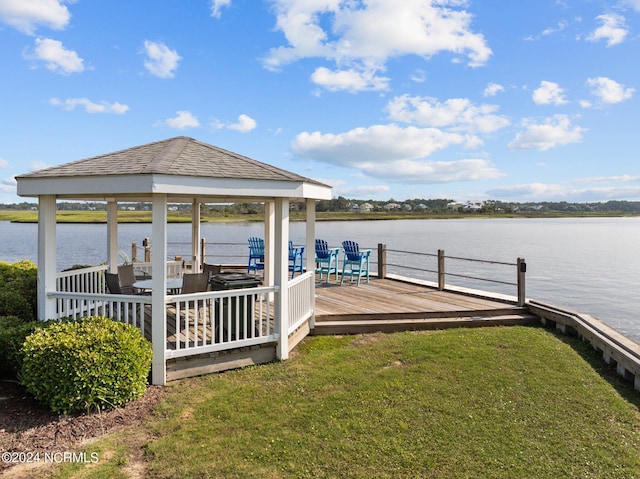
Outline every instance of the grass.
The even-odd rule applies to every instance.
[[[308,337],[288,361],[169,383],[168,395],[149,423],[94,443],[86,451],[99,451],[101,463],[84,467],[70,466],[56,471],[55,478],[130,477],[127,471],[144,468],[143,478],[463,478],[640,478],[640,394],[621,382],[584,342],[560,338],[542,328],[513,327],[509,328],[459,329],[429,333],[405,333],[339,337]]]

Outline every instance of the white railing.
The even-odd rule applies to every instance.
[[[100,266],[71,270],[58,273],[56,280],[56,291],[104,294],[107,291],[103,273],[109,268],[105,265]]]
[[[140,296],[67,292],[57,292],[49,294],[56,299],[56,317],[51,319],[61,319],[68,318],[75,319],[88,316],[106,316],[131,325],[140,329],[142,334],[145,335],[145,312],[150,321],[151,307],[151,296]]]
[[[280,337],[276,322],[273,303],[268,300],[280,291],[277,287],[252,288],[167,296],[166,300],[167,310],[165,325],[167,341],[165,353],[165,359],[220,351],[278,341]],[[107,316],[137,327],[147,338],[151,340],[151,296],[107,294],[103,275],[107,265],[59,273],[57,280],[58,291],[49,294],[56,300],[56,317],[51,319],[74,318],[95,315]],[[289,281],[289,313],[288,334],[292,333],[311,317],[313,310],[314,272],[308,272]],[[177,275],[181,270],[181,262],[170,262],[168,266],[168,274]],[[151,265],[147,263],[135,263],[135,270],[151,272]]]
[[[290,334],[300,327],[302,324],[312,316],[314,300],[313,296],[315,276],[313,272],[307,272],[288,282],[289,294],[288,292],[289,302],[289,317],[288,334]]]
[[[275,287],[252,288],[198,293],[172,296],[167,298],[167,348],[165,354],[166,359],[248,346],[277,341],[279,336],[276,332],[273,306],[268,300],[269,295],[278,291]]]

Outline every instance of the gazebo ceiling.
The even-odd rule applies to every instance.
[[[80,199],[132,201],[149,201],[154,193],[165,193],[171,202],[216,201],[260,200],[278,197],[293,199],[331,199],[331,187],[319,182],[188,137],[175,137],[30,173],[16,177],[18,195],[25,196],[53,195],[65,199]]]

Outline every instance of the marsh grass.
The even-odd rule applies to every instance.
[[[69,468],[58,471],[55,477],[113,477],[127,477],[125,469],[139,452],[139,444],[126,438],[144,436],[144,478],[463,478],[640,478],[640,394],[619,380],[586,345],[577,340],[561,338],[541,328],[512,327],[506,328],[462,329],[425,333],[414,332],[341,337],[308,337],[291,359],[282,362],[169,383],[167,396],[150,423],[95,443],[87,451],[99,450],[103,461],[88,468]]]
[[[363,221],[413,219],[494,218],[523,218],[592,217],[635,216],[630,213],[600,212],[534,212],[512,213],[465,213],[453,212],[443,213],[421,212],[372,212],[368,213],[348,212],[316,212],[316,221]],[[106,223],[107,219],[106,211],[90,211],[58,210],[56,220],[60,223]],[[261,222],[265,219],[262,214],[236,214],[227,212],[216,214],[204,214],[200,217],[202,222]],[[0,210],[0,221],[9,221],[25,223],[35,223],[38,219],[38,210]],[[152,215],[150,211],[118,211],[118,219],[119,223],[151,223]],[[168,212],[168,223],[191,223],[191,214],[187,212]],[[306,213],[302,211],[292,211],[290,217],[291,221],[306,221]]]

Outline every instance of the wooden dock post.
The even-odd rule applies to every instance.
[[[445,254],[444,250],[438,250],[438,254],[437,258],[438,264],[438,289],[441,291],[445,289]]]
[[[386,247],[386,243],[378,243],[378,278],[383,280],[386,276],[386,270],[387,262],[386,255],[387,257]]]
[[[520,307],[524,306],[526,301],[525,286],[526,263],[524,258],[517,258],[517,300]]]
[[[132,251],[131,258],[131,262],[133,263],[137,262],[137,242],[132,242],[131,253]]]
[[[144,253],[144,261],[146,262],[150,262],[151,260],[151,249],[149,241],[149,238],[145,238],[143,241]]]

